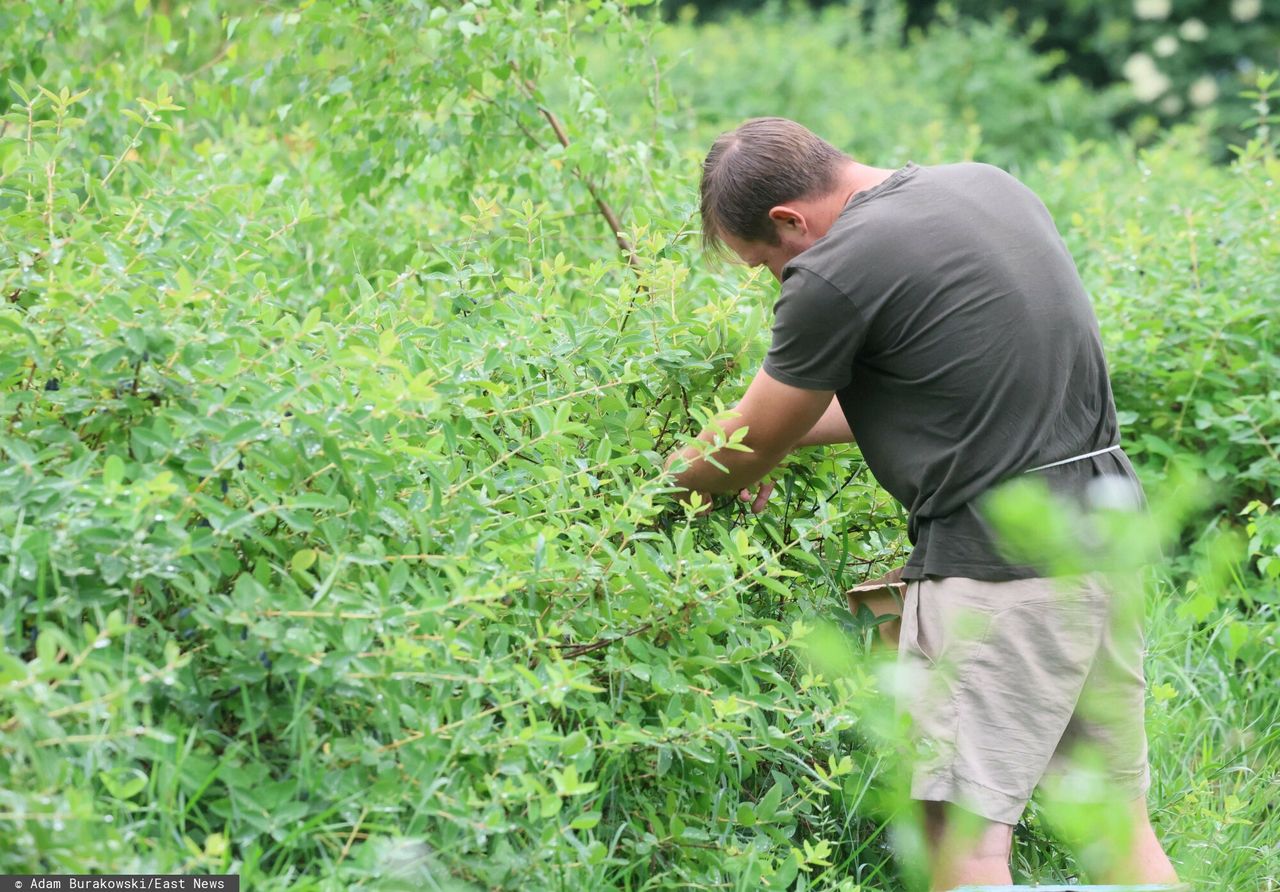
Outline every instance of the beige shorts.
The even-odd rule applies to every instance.
[[[1015,825],[1038,784],[1054,776],[1082,789],[1092,771],[1093,785],[1115,801],[1144,798],[1150,784],[1144,727],[1143,624],[1141,588],[1114,598],[1099,577],[1087,577],[986,582],[963,578],[941,578],[912,581],[906,590],[898,657],[900,671],[899,710],[909,713],[918,747],[910,791],[913,799],[951,802],[993,821]]]

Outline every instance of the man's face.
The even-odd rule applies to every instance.
[[[789,223],[776,226],[779,237],[778,244],[755,241],[747,241],[726,233],[722,234],[722,241],[749,267],[766,266],[780,283],[783,266],[791,260],[810,247],[817,239],[801,220],[799,224]]]

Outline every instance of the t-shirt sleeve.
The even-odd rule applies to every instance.
[[[785,278],[779,297],[775,303],[771,345],[762,366],[767,375],[782,383],[809,390],[839,390],[851,382],[853,361],[866,338],[866,328],[856,307],[848,297],[820,276],[802,268],[796,268]]]

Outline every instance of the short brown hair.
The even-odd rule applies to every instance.
[[[841,163],[850,158],[797,122],[777,117],[763,117],[751,119],[715,140],[704,162],[700,188],[703,247],[711,253],[724,254],[722,236],[727,233],[742,240],[777,244],[778,235],[768,216],[769,210],[778,204],[823,194],[835,188]]]

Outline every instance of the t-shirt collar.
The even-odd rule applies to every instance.
[[[918,170],[918,165],[908,160],[904,166],[896,170],[885,179],[874,186],[855,193],[845,205],[841,212],[842,214],[851,208],[860,205],[895,186]]]

